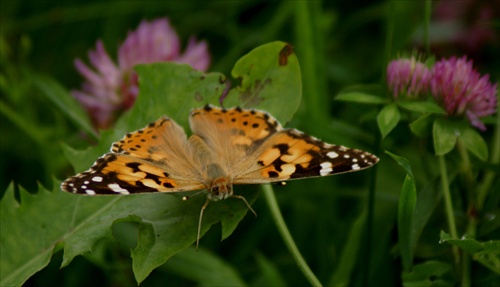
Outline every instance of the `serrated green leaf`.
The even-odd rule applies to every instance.
[[[409,272],[412,268],[413,260],[413,221],[417,197],[415,181],[411,175],[407,174],[401,190],[398,211],[398,241],[402,259],[404,270]]]
[[[256,48],[238,60],[232,71],[232,76],[240,80],[241,84],[230,91],[224,101],[226,107],[238,106],[248,108],[258,108],[266,111],[270,113],[279,121],[284,124],[290,120],[300,104],[302,89],[300,67],[296,56],[291,45],[279,41],[263,45]]]
[[[377,117],[377,121],[380,132],[381,132],[382,138],[384,138],[395,128],[398,123],[400,119],[400,113],[398,109],[396,104],[392,103],[384,107],[380,112]]]
[[[205,194],[200,194],[194,198],[188,201],[196,201],[193,205],[187,206],[179,203],[180,196],[177,196],[176,206],[172,206],[164,208],[157,206],[150,208],[158,208],[158,211],[152,217],[148,218],[138,215],[144,220],[140,228],[138,244],[132,252],[134,274],[138,282],[142,282],[150,273],[154,269],[164,263],[174,254],[192,245],[196,239],[199,215],[202,206],[206,200]],[[248,210],[243,201],[234,198],[232,199],[215,202],[210,202],[204,214],[202,223],[201,236],[215,223],[220,222],[227,225],[231,225],[231,229],[234,230],[241,219],[246,215]],[[256,190],[243,196],[250,202],[255,201],[257,194],[257,186]],[[180,225],[176,227],[171,226],[172,221]],[[226,222],[229,218],[234,219],[229,223]],[[173,209],[170,213],[168,209]],[[212,219],[206,219],[207,216]],[[189,212],[185,209],[190,209]]]
[[[19,211],[20,207],[14,196],[14,188],[11,183],[6,191],[0,203],[0,223],[2,227],[0,230],[0,268],[3,272],[0,272],[0,286],[21,286],[31,275],[40,270],[49,263],[53,249],[55,244],[48,245],[48,248],[36,240],[31,239],[38,237],[37,231],[48,226],[43,223],[38,225],[37,229],[29,230],[25,233],[20,230],[19,222],[16,222],[16,215]],[[31,220],[27,215],[27,220]],[[43,218],[38,219],[43,221]]]
[[[453,275],[453,267],[448,263],[437,261],[432,260],[414,266],[412,272],[408,272],[404,271],[402,275],[403,286],[408,287],[445,286],[454,286],[456,282]]]
[[[133,253],[135,278],[140,282],[155,268],[167,261],[171,256],[191,245],[196,241],[199,211],[207,198],[201,194],[183,202],[181,195],[174,194],[143,194],[124,196],[97,196],[93,197],[71,194],[58,190],[50,192],[40,187],[38,194],[32,195],[22,190],[20,204],[14,198],[11,186],[1,201],[1,242],[2,254],[1,261],[2,271],[1,286],[20,285],[37,271],[48,264],[54,247],[60,242],[64,242],[63,267],[70,263],[75,256],[91,251],[94,244],[102,238],[111,238],[111,226],[118,219],[137,221],[137,217],[142,220],[139,243]],[[203,220],[202,235],[212,226],[226,216],[243,217],[247,211],[245,204],[236,198],[208,204]],[[244,195],[249,201],[255,199],[257,191]],[[47,210],[57,210],[57,212],[47,212]]]
[[[455,123],[442,119],[437,119],[433,125],[433,136],[434,148],[437,155],[442,155],[446,154],[451,151],[454,147],[456,143],[458,134],[460,136],[460,132]]]
[[[31,76],[34,84],[57,106],[61,112],[65,114],[79,127],[90,136],[97,138],[97,132],[93,127],[87,114],[77,100],[57,82],[53,79],[46,75],[36,74],[34,73],[29,76]]]
[[[440,114],[445,115],[446,111],[435,103],[433,102],[426,102],[406,101],[401,101],[397,104],[401,107],[408,110],[417,112],[428,113]]]
[[[346,93],[341,93],[336,96],[335,99],[336,100],[348,102],[358,103],[369,104],[383,104],[387,102],[387,100],[377,96],[370,94],[359,92],[344,92]]]
[[[460,138],[467,149],[470,151],[480,159],[484,161],[488,160],[488,148],[483,138],[476,130],[471,127],[466,127],[460,135]]]

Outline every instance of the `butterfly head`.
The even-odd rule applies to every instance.
[[[227,177],[219,177],[215,179],[214,179],[208,191],[209,191],[208,198],[213,201],[217,201],[225,199],[232,196],[233,194],[233,189],[232,184]]]

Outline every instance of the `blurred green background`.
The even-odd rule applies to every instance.
[[[135,30],[141,20],[168,17],[184,46],[191,35],[208,43],[213,62],[208,71],[218,71],[228,75],[237,59],[255,47],[276,40],[284,41],[293,45],[301,65],[303,81],[303,98],[301,107],[290,125],[329,142],[361,148],[380,155],[373,229],[374,238],[362,238],[364,247],[351,258],[341,258],[342,252],[348,247],[350,232],[357,221],[366,212],[369,172],[295,182],[283,187],[276,187],[276,193],[288,226],[307,262],[322,282],[333,282],[342,264],[352,265],[351,285],[361,285],[367,282],[380,286],[396,286],[400,284],[401,266],[396,247],[397,233],[395,229],[399,191],[405,173],[377,147],[376,108],[336,102],[332,99],[341,90],[357,84],[383,84],[386,62],[397,55],[415,50],[425,51],[424,1],[119,1],[71,1],[0,1],[0,59],[1,63],[0,86],[1,91],[0,114],[0,193],[12,182],[34,192],[39,182],[50,190],[53,178],[62,179],[73,173],[61,150],[60,143],[67,143],[80,149],[87,146],[78,130],[31,80],[32,73],[49,75],[68,90],[80,88],[82,79],[74,67],[73,60],[78,57],[88,63],[87,51],[101,38],[112,59],[129,31]],[[307,284],[282,242],[262,198],[253,205],[259,217],[247,216],[231,237],[221,243],[219,228],[213,228],[202,240],[202,245],[236,271],[248,285],[281,284],[300,286]],[[134,286],[129,249],[135,245],[125,239],[117,242],[102,241],[92,256],[78,257],[67,267],[59,271],[62,253],[55,254],[50,265],[29,280],[25,286]],[[500,53],[498,37],[483,37],[476,41],[461,41],[457,33],[475,25],[481,7],[490,5],[488,1],[452,1],[457,5],[443,8],[448,14],[433,14],[430,24],[429,45],[436,58],[469,55],[480,72],[489,73],[494,83],[500,76]],[[142,286],[177,285],[205,285],[203,279],[196,280],[185,274],[190,272],[190,265],[179,261],[174,257],[145,280]],[[409,129],[398,126],[390,138],[383,143],[383,149],[399,151],[411,160],[422,156],[412,144]],[[445,247],[436,244],[442,220],[438,220],[422,234],[422,244],[416,253],[421,260],[443,254]],[[129,237],[120,233],[136,234],[136,227],[127,225],[115,230],[117,238]],[[439,20],[451,13],[462,26],[444,25]],[[413,171],[418,175],[431,172],[420,168],[417,164]],[[372,247],[369,256],[365,253],[367,245]],[[438,208],[433,217],[442,216]],[[433,1],[433,8],[443,4]],[[484,137],[492,138],[489,131]]]

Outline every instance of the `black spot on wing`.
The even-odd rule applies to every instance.
[[[148,179],[153,179],[151,180],[155,181],[156,184],[161,185],[161,182],[158,176],[150,173],[146,173],[146,174],[145,178]]]
[[[125,164],[126,166],[132,169],[133,173],[140,172],[139,165],[140,167],[141,163],[135,162],[130,162]]]
[[[268,175],[270,178],[275,178],[279,176],[279,173],[278,173],[274,171],[270,171],[269,170]]]
[[[313,177],[321,175],[320,174],[321,167],[319,165],[311,166],[311,165],[306,168],[302,167],[299,163],[298,165],[297,163],[295,172],[290,175],[290,178],[294,179],[295,178]]]

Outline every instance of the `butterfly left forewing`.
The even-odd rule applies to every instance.
[[[65,180],[61,186],[63,190],[74,193],[80,193],[92,195],[97,194],[124,194],[148,192],[175,192],[201,189],[207,186],[202,182],[203,178],[194,160],[192,147],[188,141],[182,128],[172,120],[165,117],[161,118],[142,129],[127,134],[119,141],[113,143],[110,153],[106,154],[97,160],[90,169]]]
[[[370,167],[378,162],[378,158],[370,153],[361,150],[349,148],[342,146],[329,144],[294,129],[287,129],[278,132],[271,137],[250,157],[253,163],[234,178],[234,184],[263,183],[311,177],[325,176],[349,172],[358,171]]]

